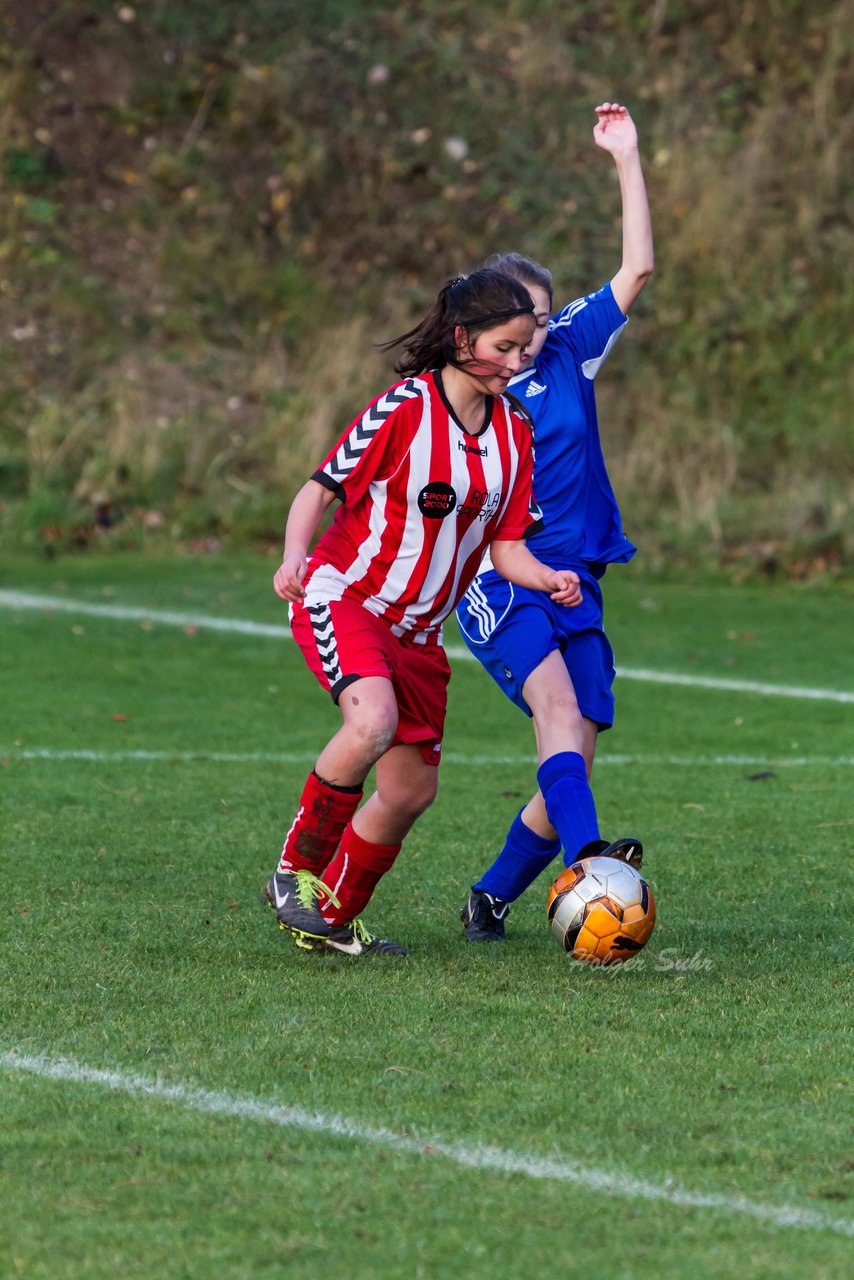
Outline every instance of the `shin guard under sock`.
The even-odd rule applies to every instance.
[[[484,891],[505,902],[514,902],[559,853],[561,846],[559,840],[544,838],[532,830],[523,822],[521,809],[510,827],[506,837],[504,847],[486,872],[473,886],[474,890]]]
[[[319,904],[324,918],[331,926],[350,922],[360,914],[370,899],[378,882],[393,864],[401,848],[401,844],[387,845],[366,841],[355,832],[351,824],[343,834],[337,854],[322,878],[329,891],[329,897],[321,897]],[[332,894],[339,905],[334,905]]]
[[[577,752],[561,752],[545,760],[537,772],[538,785],[544,798],[549,821],[556,830],[563,849],[563,861],[567,866],[576,860],[580,851],[588,844],[599,839],[599,828],[593,795],[588,781],[584,758]]]
[[[283,871],[308,870],[319,876],[334,856],[343,832],[353,816],[362,798],[362,787],[340,787],[327,782],[312,771],[305,784],[295,820],[285,839],[278,870]]]

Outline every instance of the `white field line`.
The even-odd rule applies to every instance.
[[[16,610],[38,610],[108,618],[118,620],[196,628],[278,639],[291,639],[290,629],[284,625],[270,624],[191,613],[93,603],[8,590],[0,590],[0,607]],[[795,686],[768,684],[759,682],[619,667],[617,674],[622,679],[770,696],[854,704],[854,692]],[[446,651],[452,660],[475,661],[470,652],[464,646],[449,646]]]
[[[317,752],[189,752],[139,749],[120,751],[85,749],[0,747],[0,759],[7,761],[71,761],[105,763],[138,762],[252,764],[257,763],[310,764],[316,761]],[[721,767],[770,769],[796,767],[846,768],[854,766],[854,756],[804,756],[784,758],[772,758],[742,755],[692,756],[669,755],[615,754],[597,756],[595,766],[666,766],[690,768],[710,766]],[[535,754],[498,755],[446,752],[442,758],[445,763],[461,766],[535,766]]]
[[[16,610],[38,610],[98,617],[114,620],[158,623],[171,626],[190,627],[270,638],[291,639],[290,628],[279,624],[268,624],[185,612],[103,604],[8,590],[0,590],[0,607]]]
[[[745,1216],[771,1226],[831,1232],[854,1236],[854,1220],[834,1218],[817,1211],[786,1204],[776,1205],[753,1200],[747,1196],[697,1192],[676,1185],[671,1179],[656,1183],[555,1158],[532,1156],[496,1147],[445,1141],[441,1138],[400,1135],[386,1128],[364,1125],[333,1114],[327,1115],[248,1096],[202,1089],[117,1070],[110,1071],[94,1069],[68,1059],[28,1055],[9,1049],[0,1058],[4,1071],[25,1073],[46,1079],[96,1086],[133,1097],[177,1104],[187,1110],[302,1131],[332,1135],[420,1157],[438,1157],[480,1172],[520,1174],[536,1179],[566,1183],[630,1199],[669,1203],[682,1208],[717,1211],[727,1216]]]

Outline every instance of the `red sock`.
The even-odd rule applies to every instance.
[[[368,903],[379,880],[392,866],[401,848],[401,844],[387,845],[372,843],[361,838],[353,829],[352,823],[343,834],[337,855],[324,873],[324,882],[341,905],[336,908],[330,899],[321,900],[320,905],[325,920],[332,925],[347,923],[356,918]]]
[[[318,876],[333,858],[342,834],[356,810],[362,797],[362,787],[344,788],[328,783],[312,771],[307,780],[301,797],[300,806],[293,824],[286,837],[278,869],[282,871],[293,870],[308,870]]]

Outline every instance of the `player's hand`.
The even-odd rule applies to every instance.
[[[638,149],[638,139],[636,127],[626,107],[617,103],[604,102],[595,108],[598,120],[593,132],[594,140],[599,147],[616,157],[621,156]]]
[[[297,602],[305,597],[305,591],[301,585],[308,568],[307,559],[304,554],[291,553],[284,556],[282,564],[274,576],[274,588],[277,595],[282,599],[289,602]]]
[[[550,580],[545,589],[549,590],[551,600],[567,607],[574,607],[581,603],[582,597],[580,582],[578,575],[571,571],[552,571],[549,576]]]

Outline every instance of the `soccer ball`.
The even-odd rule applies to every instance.
[[[635,869],[625,862],[611,857],[593,856],[572,864],[561,873],[550,888],[547,901],[547,914],[552,933],[561,947],[576,960],[595,965],[610,965],[622,963],[637,954],[647,942],[655,925],[656,905],[648,884]]]

